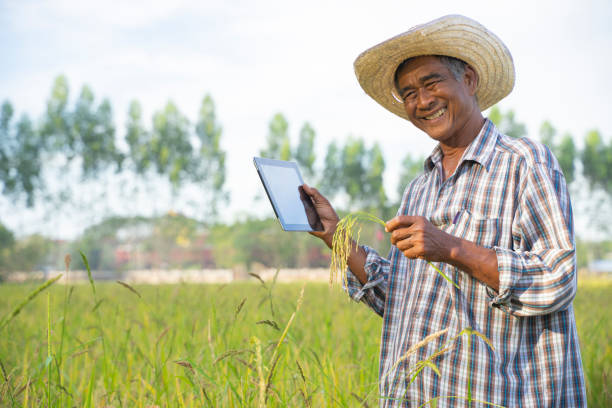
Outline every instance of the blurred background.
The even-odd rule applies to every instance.
[[[550,147],[560,162],[572,193],[580,271],[612,273],[612,115],[608,112],[612,83],[608,69],[612,59],[612,5],[605,1],[519,1],[494,5],[488,2],[344,1],[283,2],[279,1],[105,1],[0,1],[0,41],[2,45],[0,76],[0,281],[38,278],[63,269],[64,254],[72,254],[75,269],[82,269],[77,251],[85,253],[98,277],[142,279],[171,270],[183,279],[189,271],[230,280],[266,268],[323,269],[329,264],[329,251],[309,234],[283,232],[275,220],[252,163],[253,155],[297,161],[307,182],[320,188],[341,213],[362,209],[387,219],[395,215],[405,184],[419,173],[434,143],[410,124],[384,110],[361,91],[351,66],[358,53],[408,28],[446,14],[461,13],[482,23],[507,43],[516,64],[515,91],[486,113],[508,135],[538,139]],[[386,252],[388,237],[373,225],[362,231],[363,242]]]

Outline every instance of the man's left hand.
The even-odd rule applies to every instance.
[[[427,218],[420,216],[397,216],[386,223],[386,230],[391,233],[391,243],[397,247],[408,258],[416,258],[431,261],[446,261],[449,257],[449,243],[454,237],[435,227]]]

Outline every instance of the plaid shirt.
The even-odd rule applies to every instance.
[[[466,150],[453,175],[443,182],[442,151],[438,145],[425,163],[424,172],[407,186],[398,214],[425,216],[437,227],[451,234],[496,250],[500,284],[498,292],[451,265],[438,263],[438,267],[460,286],[460,290],[446,282],[426,261],[407,258],[394,246],[387,260],[366,246],[367,257],[365,268],[369,280],[363,286],[349,270],[346,290],[353,299],[363,301],[384,319],[381,338],[380,379],[381,407],[418,406],[436,397],[452,396],[467,397],[468,378],[471,382],[472,399],[510,407],[566,407],[587,406],[581,359],[572,302],[576,291],[576,268],[571,205],[565,181],[557,161],[546,147],[526,138],[514,139],[500,133],[488,119],[479,134]],[[433,359],[441,374],[426,366],[414,379],[410,373],[418,364],[449,343],[465,327],[470,327],[483,334],[492,342],[493,350],[478,336],[468,338],[464,335],[452,342],[448,351]],[[427,344],[406,359],[400,358],[425,337],[446,328],[448,332]],[[468,406],[466,399],[438,398],[438,406]]]

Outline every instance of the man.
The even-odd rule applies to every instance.
[[[555,158],[545,146],[528,139],[513,139],[502,134],[480,113],[507,95],[514,85],[514,66],[509,51],[499,39],[480,24],[463,16],[448,16],[417,27],[363,52],[354,63],[358,80],[366,92],[386,108],[406,119],[439,143],[424,164],[424,172],[407,186],[397,216],[385,224],[393,245],[388,258],[384,258],[368,247],[353,245],[349,260],[347,291],[353,299],[364,301],[383,318],[380,361],[380,403],[381,407],[418,406],[435,399],[439,406],[468,406],[467,398],[509,407],[586,406],[580,353],[572,304],[576,289],[575,247],[571,206],[564,177]],[[323,222],[325,231],[314,233],[330,247],[338,218],[331,205],[316,189],[305,186]],[[412,378],[417,363],[448,347],[432,359],[441,375],[428,366]],[[479,336],[456,336],[469,326],[490,340],[492,348]],[[458,289],[442,278],[429,262],[441,269],[458,285]],[[411,354],[407,351],[432,334],[434,338]]]

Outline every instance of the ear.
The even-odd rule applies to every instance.
[[[466,65],[463,77],[464,82],[468,89],[471,95],[476,95],[476,90],[478,86],[478,80],[479,80],[477,72],[471,66],[466,64]]]

